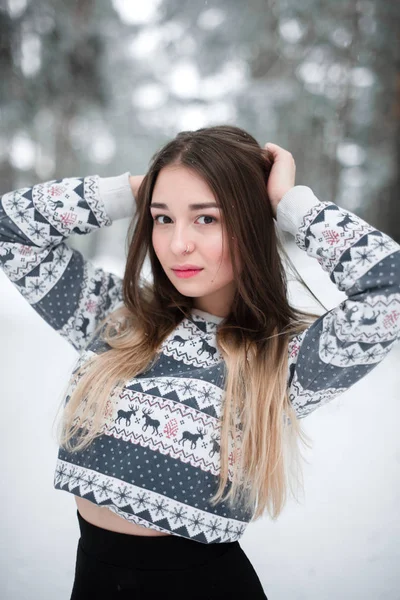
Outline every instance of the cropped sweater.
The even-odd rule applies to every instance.
[[[218,438],[224,389],[224,364],[216,343],[216,333],[222,318],[194,308],[189,318],[185,318],[164,341],[158,359],[151,369],[126,382],[112,405],[112,413],[100,436],[85,450],[74,454],[59,448],[53,486],[108,508],[128,521],[153,529],[205,543],[223,543],[240,539],[252,517],[251,511],[222,502],[212,507],[209,502],[217,488],[220,463]],[[283,198],[277,208],[277,226],[292,234],[298,247],[316,260],[339,290],[346,293],[347,299],[321,316],[307,330],[289,340],[287,381],[289,397],[298,418],[302,418],[347,390],[381,362],[398,340],[400,327],[400,247],[395,241],[354,214],[331,202],[320,201],[307,186],[295,186]],[[91,336],[99,322],[122,304],[122,279],[93,265],[65,242],[72,233],[88,234],[95,229],[110,226],[114,220],[134,216],[135,204],[129,183],[129,172],[116,177],[101,178],[96,175],[50,181],[3,194],[0,204],[0,262],[6,275],[41,317],[80,352],[74,370],[90,357],[107,349],[100,337]]]

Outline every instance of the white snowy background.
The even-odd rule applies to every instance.
[[[304,473],[305,493],[298,504],[291,499],[276,523],[266,517],[249,526],[240,543],[257,571],[269,600],[398,600],[400,596],[400,492],[399,383],[400,347],[398,343],[382,364],[342,396],[314,412],[303,421],[305,431],[313,438],[313,449],[305,455]],[[53,423],[63,390],[77,355],[74,349],[48,326],[23,299],[0,271],[0,327],[2,343],[0,349],[2,415],[0,437],[1,483],[0,507],[2,539],[0,561],[1,600],[69,600],[74,576],[75,557],[79,531],[73,495],[53,489],[53,477],[57,451]],[[338,291],[318,265],[289,241],[287,249],[302,277],[329,310],[346,296]],[[295,284],[290,284],[291,302],[310,309],[319,307]],[[98,256],[97,263],[121,275],[123,263]],[[113,225],[107,232],[111,240],[126,220]]]

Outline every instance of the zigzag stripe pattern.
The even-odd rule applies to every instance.
[[[360,279],[365,274],[373,269],[377,263],[389,257],[398,250],[398,245],[390,238],[383,233],[372,231],[364,236],[353,246],[347,249],[340,257],[340,262],[331,273],[331,279],[337,286],[340,291],[345,291],[353,284],[356,279]]]
[[[47,271],[41,270],[41,264],[47,262],[47,258],[55,251],[50,248],[42,249],[37,247],[23,246],[17,244],[0,242],[0,248],[2,251],[0,254],[0,263],[2,258],[6,259],[9,258],[4,264],[4,269],[10,281],[14,283],[18,282],[22,292],[26,284],[21,280],[27,275],[37,268],[40,268],[39,273],[47,275]]]
[[[150,490],[144,490],[139,487],[102,474],[95,471],[67,463],[58,459],[55,472],[54,485],[56,489],[66,488],[71,492],[82,497],[90,496],[99,505],[107,506],[113,511],[134,523],[141,524],[146,521],[160,531],[172,532],[177,535],[205,543],[229,542],[238,540],[243,534],[247,524],[235,519],[214,515],[177,501]]]
[[[377,262],[397,250],[398,246],[389,236],[375,229],[356,215],[336,206],[335,204],[323,202],[316,205],[303,217],[303,223],[295,237],[296,244],[310,255],[315,256],[323,269],[331,274],[332,281],[337,284],[341,291],[345,291],[344,281],[345,277],[352,277],[351,281],[361,276]],[[342,272],[347,262],[350,262],[351,271],[347,270],[343,276]]]
[[[177,362],[181,361],[194,367],[201,367],[210,366],[221,362],[222,358],[215,342],[215,333],[211,335],[203,333],[201,336],[195,335],[199,331],[196,327],[193,322],[188,319],[185,319],[179,324],[178,329],[168,336],[161,345],[162,353],[166,356],[173,358]]]
[[[23,279],[18,281],[18,286],[25,299],[32,305],[36,304],[46,297],[49,293],[62,278],[73,255],[73,250],[64,244],[57,246],[47,254],[48,260],[42,261],[38,264],[37,268],[33,270]]]
[[[33,189],[32,199],[37,211],[40,211],[40,220],[45,220],[65,237],[71,235],[71,227],[78,229],[77,233],[88,233],[95,228],[104,227],[111,225],[111,220],[106,214],[98,193],[98,177],[86,177],[84,178],[70,178],[36,185]]]
[[[126,383],[127,389],[136,389],[145,392],[152,390],[152,395],[160,397],[169,397],[173,394],[179,401],[183,403],[189,400],[194,400],[201,410],[211,407],[214,408],[217,417],[220,413],[220,410],[223,399],[223,390],[219,387],[207,381],[202,381],[195,378],[174,376],[176,377],[144,378],[135,378]]]
[[[40,248],[46,247],[60,243],[63,239],[61,233],[51,226],[51,224],[36,208],[34,204],[33,197],[34,193],[33,188],[24,188],[12,192],[4,194],[2,198],[2,206],[4,212],[17,227],[18,238],[26,238],[30,246],[34,245]]]
[[[309,244],[309,236],[310,238],[309,228],[310,226],[321,212],[326,208],[333,207],[337,206],[330,202],[326,202],[318,201],[310,210],[306,212],[303,218],[301,225],[299,226],[297,234],[294,236],[296,245],[305,252]]]

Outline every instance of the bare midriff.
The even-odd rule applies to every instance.
[[[85,520],[94,525],[101,528],[112,531],[122,533],[141,536],[159,536],[172,535],[167,533],[161,532],[139,525],[130,522],[121,517],[105,507],[101,507],[86,499],[76,496],[75,499],[79,513]]]

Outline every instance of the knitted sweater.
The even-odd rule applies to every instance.
[[[53,486],[108,508],[128,521],[153,529],[205,543],[231,542],[240,539],[252,517],[251,512],[220,503],[213,507],[209,502],[217,488],[220,463],[218,438],[224,385],[224,365],[216,344],[216,334],[221,318],[195,308],[163,342],[161,354],[151,369],[126,382],[112,406],[112,412],[102,433],[86,450],[72,455],[60,447]],[[331,202],[320,202],[307,186],[295,186],[284,196],[277,208],[277,226],[294,235],[297,246],[316,260],[347,299],[320,317],[304,333],[291,338],[288,348],[288,376],[289,397],[299,419],[347,390],[382,361],[399,338],[400,320],[400,245],[355,215]],[[93,355],[107,349],[99,337],[90,339],[97,323],[122,304],[122,282],[119,277],[96,267],[67,245],[66,240],[72,233],[87,234],[95,229],[111,225],[115,219],[134,216],[135,205],[127,173],[117,177],[103,178],[92,176],[51,181],[3,194],[0,204],[0,261],[6,275],[41,317],[81,353],[74,370]]]

